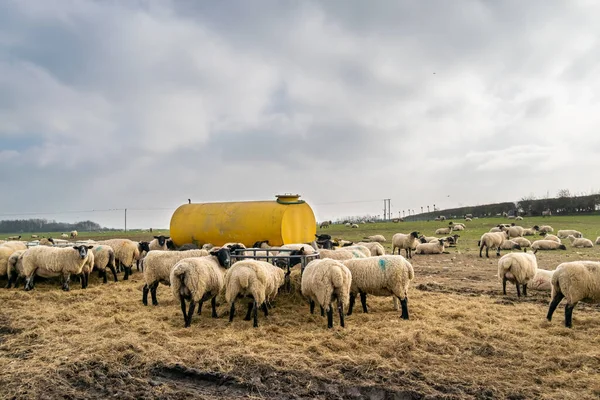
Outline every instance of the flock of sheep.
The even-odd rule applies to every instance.
[[[211,301],[212,317],[217,318],[217,297],[222,294],[230,308],[228,320],[233,321],[237,299],[249,299],[245,320],[253,320],[253,326],[258,327],[258,308],[266,317],[280,288],[290,280],[290,268],[302,264],[301,293],[307,299],[311,314],[318,303],[323,317],[326,313],[328,329],[333,327],[334,302],[337,307],[341,326],[345,326],[344,315],[351,315],[356,298],[359,294],[363,312],[367,312],[367,295],[392,296],[396,310],[401,310],[401,318],[408,319],[408,290],[415,273],[409,261],[414,254],[446,254],[446,248],[456,244],[460,236],[452,232],[466,230],[466,224],[449,222],[449,226],[435,231],[448,237],[426,237],[416,231],[396,234],[392,236],[392,254],[387,254],[382,244],[386,239],[381,235],[372,235],[357,243],[332,238],[327,234],[318,235],[314,242],[271,247],[267,241],[258,241],[249,250],[242,243],[228,243],[217,247],[207,244],[200,248],[190,243],[177,248],[169,237],[158,235],[151,242],[117,239],[69,243],[58,239],[41,239],[37,246],[30,247],[18,240],[0,241],[0,276],[7,276],[9,288],[24,280],[24,290],[33,290],[36,276],[45,278],[60,277],[63,290],[68,291],[71,276],[80,276],[82,288],[87,288],[90,273],[96,269],[106,284],[108,268],[116,282],[118,273],[124,272],[123,281],[132,274],[134,263],[143,276],[142,304],[147,305],[150,292],[153,305],[158,305],[157,288],[160,282],[170,286],[174,297],[179,300],[185,327],[189,327],[195,310],[199,315],[204,302]],[[527,295],[527,287],[552,291],[550,307],[547,316],[549,321],[561,300],[566,297],[565,326],[572,327],[572,310],[578,302],[600,302],[600,262],[580,261],[562,263],[553,272],[538,268],[535,253],[540,250],[566,249],[560,239],[570,239],[572,247],[592,247],[593,243],[576,230],[559,230],[555,237],[551,226],[520,227],[513,224],[499,224],[482,235],[478,244],[481,258],[483,249],[496,249],[498,257],[502,249],[524,251],[508,253],[498,260],[498,275],[506,295],[506,282],[516,285],[517,296]],[[532,243],[526,237],[537,233],[545,237]],[[399,254],[404,248],[406,257]],[[525,252],[529,247],[535,252]]]

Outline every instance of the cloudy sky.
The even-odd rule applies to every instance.
[[[384,198],[391,198],[393,212],[435,204],[442,208],[515,200],[530,195],[540,197],[566,187],[573,193],[599,191],[600,111],[600,4],[595,1],[283,1],[168,1],[0,0],[0,159],[2,191],[0,219],[39,217],[71,222],[88,218],[107,226],[123,227],[123,211],[97,211],[128,208],[128,227],[168,227],[172,211],[190,198],[195,202],[269,200],[282,191],[300,193],[312,206],[319,220],[351,215],[381,214]]]

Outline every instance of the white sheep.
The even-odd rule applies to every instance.
[[[160,236],[154,236],[154,240],[150,241],[148,246],[150,250],[161,250],[165,251],[168,250],[167,244],[167,240],[171,238],[163,235],[158,235]]]
[[[514,242],[515,237],[513,240],[504,240],[500,246],[501,249],[504,250],[521,250],[521,246],[515,241]]]
[[[367,258],[361,251],[357,250],[346,250],[342,249],[338,250],[320,249],[318,251],[320,258],[330,258],[336,260],[344,260],[356,258]]]
[[[598,245],[600,244],[600,235],[599,237],[597,237],[596,241],[595,239],[595,244]]]
[[[524,228],[520,226],[516,226],[516,225],[508,228],[508,237],[510,238],[519,237],[523,236],[524,230]]]
[[[437,242],[419,243],[416,247],[415,254],[440,254],[444,253],[445,247],[444,242],[446,241],[443,239],[438,239]]]
[[[360,227],[356,224],[353,224],[352,223],[351,228],[358,228]]]
[[[589,248],[593,247],[593,242],[590,240],[586,238],[580,237],[582,238],[576,238],[576,237],[572,235],[568,235],[568,237],[567,237],[571,242],[572,247],[575,248]]]
[[[497,249],[497,256],[500,256],[500,247],[503,242],[508,238],[508,234],[505,230],[504,232],[487,232],[482,235],[478,244],[480,248],[480,257],[482,257],[482,253],[483,247],[486,247],[486,257],[490,258],[489,257],[489,248]]]
[[[558,242],[557,242],[550,240],[537,240],[532,243],[532,248],[536,254],[538,250],[566,250],[566,246]]]
[[[527,239],[523,237],[515,237],[517,238],[513,238],[510,240],[518,244],[523,250],[524,251],[526,251],[526,248],[530,248],[531,246],[531,242]]]
[[[301,282],[301,294],[309,299],[310,309],[310,314],[314,313],[315,302],[319,304],[322,314],[326,311],[328,320],[328,328],[333,328],[333,312],[332,301],[337,300],[338,311],[340,319],[340,326],[344,327],[344,309],[348,309],[352,276],[350,270],[343,264],[336,260],[326,258],[314,260],[308,263],[303,272]]]
[[[565,327],[572,328],[572,316],[573,310],[579,301],[590,303],[600,303],[600,262],[588,261],[574,261],[560,264],[556,269],[552,278],[552,298],[547,316],[548,321],[551,321],[552,316],[556,308],[562,299],[566,297],[567,303],[565,307]]]
[[[92,251],[94,255],[94,267],[98,270],[99,274],[103,279],[103,283],[107,283],[107,279],[106,268],[109,268],[113,275],[114,282],[118,282],[117,276],[115,259],[115,253],[111,246],[105,245],[93,244]]]
[[[362,238],[371,242],[376,242],[381,243],[386,242],[386,238],[382,235],[372,235],[370,236]]]
[[[113,248],[115,256],[115,259],[118,265],[118,270],[123,269],[125,273],[123,280],[128,280],[128,276],[132,274],[132,268],[134,261],[141,260],[140,243],[127,239],[108,239],[110,240],[98,241],[97,244],[102,245],[107,245]]]
[[[356,244],[354,245],[342,247],[334,248],[334,250],[344,250],[353,251],[355,250],[361,252],[365,257],[369,257],[372,255],[371,252],[366,246]]]
[[[522,216],[518,216],[514,219],[517,220],[523,220],[523,217]]]
[[[438,235],[447,235],[451,233],[452,229],[451,227],[443,227],[445,228],[440,228],[435,231],[435,234]]]
[[[368,248],[371,253],[371,256],[374,256],[385,255],[385,248],[380,243],[376,242],[357,242],[356,245],[360,245],[365,247]]]
[[[574,230],[559,230],[557,233],[558,238],[562,239],[566,239],[570,235],[574,236],[576,238],[582,238],[583,236],[581,232]]]
[[[521,236],[534,236],[536,234],[536,230],[533,228],[524,228]]]
[[[17,250],[10,255],[7,261],[7,270],[8,282],[5,288],[10,288],[14,284],[15,289],[17,287],[19,278],[25,278],[23,270],[22,259],[23,253],[28,250]]]
[[[410,282],[414,277],[414,271],[412,265],[402,255],[386,255],[384,256],[373,257],[362,259],[358,259],[346,260],[342,262],[350,271],[352,275],[352,279],[350,293],[350,303],[347,315],[351,315],[356,295],[360,293],[363,312],[368,312],[367,308],[366,299],[367,294],[378,296],[392,296],[400,300],[402,310],[401,318],[405,319],[409,319],[408,305],[408,298],[407,298]]]
[[[175,251],[164,251],[156,250],[150,251],[144,259],[144,264],[143,273],[145,284],[143,288],[143,292],[142,301],[144,305],[148,304],[147,299],[149,291],[152,297],[152,303],[155,307],[158,303],[156,293],[159,282],[170,286],[170,277],[171,271],[175,264],[185,258],[208,256],[209,252],[205,250],[197,249],[199,250]],[[213,248],[210,252],[216,252],[220,248]]]
[[[544,233],[540,235],[542,235],[544,240],[550,240],[554,241],[558,243],[561,243],[561,239],[559,238],[555,235],[551,234],[546,234]]]
[[[554,230],[551,226],[547,225],[539,226],[535,225],[537,226],[532,227],[540,233],[550,233],[554,231]]]
[[[79,245],[80,246],[66,247],[62,248],[43,246],[38,246],[28,249],[23,255],[23,271],[26,278],[25,289],[27,291],[34,289],[34,279],[36,275],[46,277],[61,276],[62,280],[62,289],[69,292],[69,283],[70,275],[80,275],[84,265],[88,259],[87,255],[88,251],[93,246]]]
[[[179,299],[184,319],[184,327],[190,326],[196,303],[198,303],[198,314],[200,314],[204,302],[211,299],[212,315],[213,319],[218,317],[216,310],[216,298],[223,289],[226,270],[231,265],[230,251],[225,247],[218,250],[210,256],[186,258],[181,260],[175,264],[171,271],[170,276],[171,287],[174,297]],[[190,302],[188,311],[186,315],[186,300]]]
[[[530,280],[528,284],[528,288],[536,290],[545,291],[551,291],[552,287],[552,282],[551,284],[552,277],[554,273],[554,270],[544,270],[538,268],[534,277]]]
[[[70,232],[70,237],[73,238],[77,238],[78,234],[77,230],[74,230]]]
[[[253,326],[258,328],[258,320],[257,315],[259,306],[267,317],[268,311],[266,304],[266,300],[270,297],[272,299],[280,286],[284,284],[286,275],[283,270],[267,262],[256,260],[243,260],[235,263],[228,270],[225,276],[225,296],[226,300],[230,306],[230,313],[229,322],[232,322],[235,314],[235,302],[238,298],[251,297],[253,301],[248,304],[248,311],[244,320],[250,320],[253,309]]]
[[[19,241],[6,241],[0,245],[1,246],[8,248],[10,248],[15,251],[20,250],[26,250],[28,246],[24,243]]]
[[[415,248],[418,243],[419,236],[419,232],[414,231],[409,234],[405,234],[399,233],[394,234],[392,238],[392,254],[395,254],[396,247],[400,255],[401,249],[405,249],[406,255],[407,258],[411,258],[412,249]]]
[[[517,296],[521,296],[520,285],[522,285],[523,291],[523,296],[527,296],[527,286],[530,280],[534,278],[537,270],[537,261],[535,255],[531,253],[508,253],[500,258],[498,262],[498,277],[502,282],[503,290],[503,294],[506,295],[506,281],[516,284]]]

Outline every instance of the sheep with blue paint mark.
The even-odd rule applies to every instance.
[[[345,260],[357,258],[367,258],[361,251],[357,250],[346,250],[342,249],[338,250],[320,249],[318,251],[320,258],[330,258],[336,260]]]
[[[366,299],[368,294],[378,296],[392,296],[400,300],[402,310],[401,318],[405,319],[409,319],[408,305],[408,291],[411,280],[414,279],[414,271],[410,262],[400,255],[386,255],[384,256],[372,257],[361,259],[352,259],[341,261],[350,271],[352,275],[352,279],[350,293],[350,303],[347,315],[351,315],[356,295],[360,294],[363,312],[368,313]]]

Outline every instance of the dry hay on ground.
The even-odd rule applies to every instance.
[[[310,315],[299,294],[281,294],[267,319],[259,313],[259,328],[253,329],[250,322],[242,320],[246,308],[238,306],[235,321],[229,325],[227,306],[219,306],[220,319],[212,319],[206,304],[201,316],[194,315],[191,328],[184,329],[180,308],[167,287],[159,286],[159,307],[144,307],[141,302],[141,273],[134,273],[132,280],[104,285],[95,277],[86,291],[73,284],[71,292],[62,292],[56,282],[38,283],[32,292],[0,289],[0,385],[4,398],[190,398],[353,398],[450,399],[535,398],[590,399],[600,397],[600,337],[598,333],[600,318],[597,307],[577,305],[573,330],[562,327],[564,306],[559,307],[552,323],[545,322],[549,293],[531,291],[531,297],[518,301],[512,287],[504,297],[496,276],[497,258],[482,259],[469,253],[413,257],[416,277],[409,296],[410,321],[401,320],[390,298],[368,297],[370,312],[363,315],[359,301],[353,315],[346,318],[346,329],[340,328],[336,317],[333,330],[326,330],[326,320],[317,313]],[[565,254],[541,253],[540,266],[553,268]],[[571,253],[570,261],[581,256]]]

